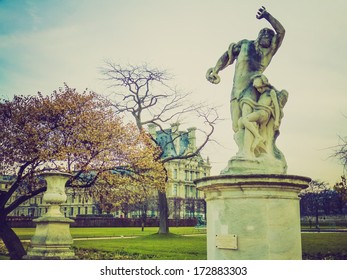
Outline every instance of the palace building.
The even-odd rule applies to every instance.
[[[205,177],[210,175],[211,166],[208,157],[205,161],[200,154],[193,157],[185,159],[179,158],[175,159],[175,157],[183,156],[188,154],[193,153],[197,150],[196,141],[196,128],[188,128],[186,132],[179,129],[179,124],[175,123],[168,129],[161,131],[156,131],[153,125],[149,126],[149,131],[152,136],[157,142],[163,150],[162,158],[173,158],[165,163],[165,167],[169,175],[169,180],[166,187],[166,192],[169,205],[169,218],[178,218],[205,217],[205,204],[203,192],[197,190],[193,180],[200,178]]]

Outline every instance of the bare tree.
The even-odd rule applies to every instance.
[[[335,147],[335,151],[333,155],[335,157],[340,160],[343,165],[346,171],[347,167],[347,137],[343,137],[339,136],[340,144]]]
[[[315,225],[316,229],[319,229],[319,220],[320,212],[323,211],[324,202],[329,195],[330,195],[329,191],[331,191],[327,183],[315,180],[312,180],[309,185],[309,187],[301,191],[300,196],[300,200],[301,214],[311,215],[315,217]]]
[[[144,129],[150,124],[165,134],[164,126],[173,123],[181,122],[187,117],[192,118],[194,116],[201,121],[203,125],[197,129],[201,134],[202,143],[193,149],[180,154],[164,157],[162,153],[157,160],[165,163],[177,159],[187,159],[197,156],[205,146],[211,139],[216,123],[219,119],[216,108],[207,106],[203,102],[192,103],[188,101],[190,93],[182,92],[175,87],[169,85],[172,78],[167,71],[149,67],[148,65],[131,65],[123,66],[106,60],[104,67],[100,70],[104,78],[109,84],[109,87],[115,90],[111,98],[113,105],[118,113],[123,113],[130,114],[135,120],[139,131]],[[168,206],[166,193],[158,191],[159,202],[160,222],[159,233],[168,233]],[[153,136],[154,143],[159,146],[159,144]]]

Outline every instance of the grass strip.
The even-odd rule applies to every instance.
[[[145,259],[178,260],[201,260],[206,259],[206,235],[202,235],[203,231],[190,227],[182,228],[170,228],[171,233],[167,235],[160,235],[156,234],[158,228],[147,228],[142,232],[140,228],[71,228],[71,233],[74,238],[113,237],[132,236],[137,238],[98,239],[75,240],[74,245],[77,254],[80,259]],[[334,259],[347,260],[347,232],[327,232],[316,233],[306,232],[302,234],[302,243],[303,259],[313,259],[317,260],[328,259]],[[19,236],[23,241],[31,238],[35,232],[34,228],[21,229],[14,229]],[[0,240],[0,259],[8,259],[6,249]]]

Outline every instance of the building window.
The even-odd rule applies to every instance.
[[[174,174],[174,179],[177,179],[178,177],[178,170],[176,169],[174,169],[173,176]]]
[[[189,198],[190,196],[190,186],[185,186],[185,198]]]
[[[174,184],[172,190],[172,194],[173,196],[177,196],[177,192],[178,188],[177,184]]]

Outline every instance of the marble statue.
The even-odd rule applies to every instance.
[[[285,34],[285,30],[279,21],[272,16],[263,6],[258,11],[256,15],[257,19],[266,19],[274,29],[265,28],[260,31],[257,40],[242,40],[237,43],[231,43],[227,51],[220,57],[215,66],[209,69],[206,74],[207,80],[214,84],[218,84],[221,80],[218,73],[230,65],[235,64],[235,69],[230,102],[230,108],[234,137],[239,149],[237,155],[229,161],[228,167],[221,172],[225,174],[264,173],[285,174],[287,167],[285,159],[283,155],[276,146],[275,141],[279,134],[279,130],[280,122],[283,116],[283,108],[288,98],[288,93],[284,90],[278,91],[269,83],[267,78],[263,74],[282,43]]]
[[[288,99],[288,92],[272,85],[273,80],[264,72],[281,45],[285,34],[284,27],[262,6],[257,13],[257,19],[266,19],[271,25],[274,30],[265,28],[261,30],[256,40],[242,40],[236,43],[231,43],[226,52],[220,57],[215,66],[209,69],[206,74],[207,81],[217,85],[221,80],[219,72],[234,63],[235,69],[230,104],[233,136],[238,149],[228,162],[227,166],[222,170],[220,175],[204,177],[194,181],[198,190],[204,192],[207,205],[206,217],[207,223],[207,260],[298,260],[302,258],[299,193],[309,185],[310,178],[293,175],[287,175],[287,164],[283,153],[277,148],[276,143],[284,115],[283,111]]]

